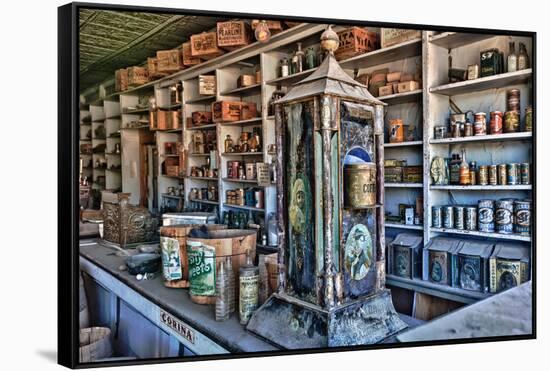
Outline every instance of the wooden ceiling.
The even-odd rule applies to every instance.
[[[198,16],[152,13],[87,9],[81,9],[79,16],[80,74],[80,89],[83,90],[114,76],[114,71],[119,68],[142,64],[147,57],[154,56],[158,50],[177,48],[181,43],[187,41],[190,35],[214,28],[217,22],[225,19],[219,18]]]

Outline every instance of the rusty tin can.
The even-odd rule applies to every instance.
[[[507,110],[510,111],[518,111],[519,113],[520,107],[520,90],[518,89],[511,89],[507,91]]]
[[[532,132],[532,121],[533,121],[532,117],[533,111],[531,106],[527,106],[525,110],[524,125],[524,131],[530,132],[531,130]]]
[[[456,205],[458,206],[454,206],[453,211],[454,209],[454,228],[460,230],[466,229],[465,228],[465,207],[460,205]]]
[[[520,170],[521,176],[521,184],[526,185],[532,184],[531,183],[530,164],[528,163],[522,163],[521,166]]]
[[[372,206],[376,204],[376,165],[373,163],[361,163],[359,164],[348,164],[344,166],[344,202],[346,206],[354,208],[363,208]]]
[[[474,124],[470,123],[471,122],[467,122],[465,123],[464,124],[464,137],[474,136]]]
[[[514,205],[515,199],[503,199],[495,201],[495,217],[494,215],[495,223],[495,232],[503,234],[509,234],[513,233],[513,219]]]
[[[478,200],[478,230],[484,232],[494,232],[495,225],[494,222],[494,200]]]
[[[245,163],[245,175],[247,180],[252,180],[256,179],[256,165],[257,164],[253,163],[248,162],[250,163]]]
[[[497,185],[498,183],[498,179],[497,172],[498,174],[497,165],[489,165],[488,168],[489,172],[488,170],[489,176],[488,175],[489,184],[492,185]]]
[[[507,164],[499,164],[498,167],[498,184],[501,185],[507,185]]]
[[[467,230],[473,231],[477,230],[477,207],[473,206],[469,206],[465,208],[464,218],[465,220],[464,222],[466,231]]]
[[[453,206],[444,206],[443,205],[442,210],[443,228],[452,229],[454,228],[454,210]]]
[[[454,138],[458,138],[462,137],[462,132],[461,127],[463,124],[459,122],[454,122],[456,123],[451,124],[451,137]]]
[[[443,224],[442,211],[442,207],[440,206],[433,206],[432,209],[432,227],[435,228],[442,228]]]
[[[502,134],[503,130],[503,113],[500,111],[493,111],[491,112],[490,113],[490,134]]]
[[[520,123],[520,116],[519,111],[508,111],[505,113],[504,122],[504,132],[507,133],[517,132],[519,131]]]
[[[254,191],[255,207],[258,208],[262,209],[264,206],[264,192],[262,189],[258,189]]]
[[[518,200],[514,202],[514,232],[523,235],[527,236],[531,234],[531,200]]]
[[[509,163],[511,164],[507,164],[507,184],[510,185],[516,185],[520,184],[521,180],[520,169],[520,164],[516,163]]]
[[[479,166],[478,175],[478,184],[481,185],[488,185],[489,181],[488,174],[488,166],[482,165],[483,166]]]

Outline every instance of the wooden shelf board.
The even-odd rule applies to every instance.
[[[422,280],[418,278],[413,279],[401,277],[389,274],[386,274],[386,284],[438,297],[467,304],[470,304],[480,300],[485,299],[491,296],[491,294],[474,291],[466,290],[454,287],[436,284],[431,282]]]
[[[284,77],[280,77],[270,80],[266,82],[267,85],[276,86],[289,86],[303,79],[308,76],[316,70],[316,68],[312,68],[314,69],[310,69]]]
[[[275,116],[273,115],[270,115],[266,116],[266,119],[269,120],[274,120],[275,118]]]
[[[159,132],[172,133],[178,133],[182,131],[182,128],[178,128],[176,129],[162,130]]]
[[[186,130],[198,130],[215,129],[217,125],[218,124],[213,123],[213,124],[202,125],[193,127],[186,127]]]
[[[433,228],[434,227],[430,228],[431,233],[432,232],[444,233],[464,235],[475,236],[481,237],[498,239],[519,241],[530,242],[532,238],[529,236],[524,236],[516,234],[509,234],[493,233],[477,231],[463,230],[454,229],[438,228]]]
[[[218,178],[216,177],[198,177],[186,176],[183,178],[193,180],[213,181],[217,182],[218,180]]]
[[[144,129],[148,129],[151,127],[148,125],[141,125],[143,126],[130,127],[126,127],[119,129],[122,130],[135,130]]]
[[[230,90],[220,93],[220,95],[248,95],[256,93],[256,91],[260,90],[261,86],[261,84],[254,84],[252,85],[238,88]]]
[[[190,198],[189,201],[192,202],[202,203],[206,204],[217,205],[220,203],[217,201],[206,200],[200,199]]]
[[[255,117],[255,118],[230,122],[224,122],[220,123],[220,125],[225,126],[239,126],[243,127],[248,126],[254,126],[261,125],[262,121],[262,117]]]
[[[422,53],[422,40],[419,38],[381,49],[376,50],[343,60],[340,61],[341,68],[348,69],[366,68],[383,64],[416,56],[420,56]]]
[[[378,97],[378,99],[390,105],[395,105],[399,104],[416,102],[422,100],[422,95],[423,91],[422,89],[418,89],[412,91],[403,93],[399,93]]]
[[[119,119],[121,116],[121,114],[117,114],[117,115],[110,116],[105,118],[106,120],[109,119]]]
[[[170,195],[165,193],[162,193],[161,196],[164,197],[168,198],[181,199],[185,198],[185,196]]]
[[[229,152],[231,153],[224,152],[223,154],[222,152],[222,156],[263,156],[263,152]]]
[[[416,146],[421,146],[423,145],[423,141],[421,140],[417,140],[419,141],[412,141],[397,143],[384,143],[384,147],[387,148],[397,147]]]
[[[258,212],[265,212],[265,209],[261,208],[252,207],[248,206],[243,206],[230,204],[224,203],[223,206],[231,208],[233,208],[251,211]]]
[[[161,157],[178,157],[181,155],[177,154],[160,154]]]
[[[185,101],[186,105],[187,104],[204,103],[205,102],[216,99],[216,95],[212,95],[210,96],[202,96],[193,98]]]
[[[491,135],[475,136],[464,137],[456,138],[432,139],[429,140],[430,144],[446,144],[459,143],[470,142],[493,141],[520,140],[524,140],[532,138],[532,132],[518,132],[516,133],[507,133]]]
[[[122,114],[134,115],[137,114],[149,113],[149,108],[142,108],[144,109],[139,109],[129,110],[123,109]]]
[[[420,183],[386,183],[385,182],[384,187],[389,188],[422,188],[424,184]]]
[[[210,156],[210,153],[189,153],[188,156],[191,157],[205,157]]]
[[[442,85],[429,88],[430,92],[450,96],[476,92],[491,89],[501,88],[513,85],[526,83],[532,76],[532,69],[519,70],[521,71],[503,73],[498,75],[483,77],[477,79],[464,81]]]
[[[413,230],[423,230],[423,225],[407,225],[402,223],[386,222],[385,223],[385,227],[388,228],[395,228]]]
[[[484,40],[494,37],[496,35],[484,34],[463,33],[459,32],[444,32],[439,34],[430,36],[429,41],[434,44],[438,46],[442,47],[446,49],[452,49]]]
[[[449,190],[470,191],[468,190],[477,191],[489,191],[500,190],[504,191],[527,190],[531,190],[533,185],[461,185],[430,185],[430,190]]]
[[[259,187],[261,187],[261,186],[257,184],[257,179],[250,180],[244,179],[225,178],[222,178],[223,181],[234,183],[243,183],[254,184]]]

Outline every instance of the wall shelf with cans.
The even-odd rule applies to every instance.
[[[525,185],[519,184],[521,185],[429,185],[430,190],[437,190],[460,191],[530,191],[533,187],[530,185]]]
[[[532,132],[519,132],[515,133],[507,133],[488,135],[473,136],[453,138],[434,139],[430,139],[429,142],[431,144],[445,144],[464,143],[473,142],[496,141],[531,140],[532,138]]]
[[[399,223],[390,222],[386,221],[385,223],[385,227],[388,228],[405,229],[422,231],[424,227],[423,225],[419,225]]]
[[[431,227],[431,231],[441,233],[455,234],[488,238],[505,240],[516,241],[531,242],[531,237],[517,234],[506,234],[486,232],[456,229],[442,228],[437,228]]]

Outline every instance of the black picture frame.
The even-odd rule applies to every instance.
[[[58,363],[69,368],[81,368],[147,364],[239,358],[348,351],[368,349],[393,348],[518,340],[537,339],[536,309],[537,269],[537,225],[536,221],[537,195],[536,189],[537,183],[537,124],[533,126],[531,159],[533,184],[532,189],[532,304],[532,334],[528,335],[477,338],[454,340],[436,340],[428,341],[304,350],[285,350],[274,352],[260,352],[225,355],[204,355],[185,358],[162,358],[92,363],[78,363],[79,338],[78,334],[79,326],[78,274],[79,264],[78,242],[79,236],[78,215],[79,211],[78,164],[78,126],[74,124],[79,121],[79,54],[78,13],[80,9],[121,10],[145,12],[243,18],[248,19],[262,18],[266,19],[366,26],[401,28],[424,30],[466,32],[485,34],[502,34],[516,36],[531,37],[533,42],[531,61],[533,71],[532,92],[533,120],[537,123],[537,74],[537,33],[529,31],[516,31],[492,29],[452,27],[437,25],[379,22],[342,19],[315,18],[268,14],[254,14],[235,12],[226,12],[105,4],[75,2],[58,7],[58,232]]]

